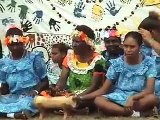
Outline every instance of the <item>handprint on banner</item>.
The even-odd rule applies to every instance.
[[[81,0],[80,0],[78,4],[75,3],[75,5],[74,12],[73,12],[75,17],[79,17],[77,18],[84,17],[85,19],[86,16],[82,14],[83,9],[84,11],[85,6],[84,2]]]
[[[31,0],[25,0],[26,3],[28,3],[32,4],[34,2]]]
[[[95,42],[96,45],[100,44],[102,40],[102,36],[101,33],[102,35],[102,30],[98,30],[94,33],[96,34],[96,38],[94,42]]]
[[[60,30],[60,26],[56,23],[60,23],[61,22],[54,20],[56,19],[50,18],[49,25],[51,30],[53,27],[56,32]]]
[[[120,0],[120,2],[128,4],[130,4],[132,0]]]
[[[7,9],[11,11],[9,12],[15,12],[15,9],[17,2],[14,1],[16,0],[11,0],[11,3],[6,6],[7,7],[9,8]]]
[[[21,27],[23,31],[23,32],[27,32],[28,30],[32,29],[32,24],[28,19],[27,21],[23,22],[25,21],[21,21]]]
[[[38,23],[42,22],[43,12],[42,10],[38,10],[32,13],[36,15],[35,16],[33,20],[34,22],[35,20],[35,24],[40,24]]]
[[[0,11],[3,13],[5,10],[4,6],[1,4],[0,5]]]
[[[95,3],[97,1],[95,0],[86,0],[87,3]],[[104,0],[99,0],[99,2],[102,2]]]
[[[26,19],[27,11],[28,11],[28,7],[25,5],[19,5],[17,6],[21,9],[19,15],[20,19],[23,19],[21,20]]]
[[[63,6],[65,6],[68,2],[69,5],[72,4],[72,0],[58,0],[58,3]]]
[[[38,0],[38,2],[43,3],[43,0]]]
[[[113,16],[114,16],[119,12],[122,7],[121,7],[118,9],[117,10],[115,4],[114,0],[113,0],[112,4],[110,0],[107,4],[106,2],[107,6],[105,9],[108,11],[109,11],[109,13]]]
[[[15,23],[14,19],[10,17],[2,19],[2,25],[6,26],[10,23]]]

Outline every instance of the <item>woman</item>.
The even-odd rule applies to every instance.
[[[159,17],[160,17],[158,13],[154,12],[150,12],[148,17],[143,20],[140,24],[138,28],[139,28],[140,32],[141,33],[143,37],[143,41],[149,45],[152,49],[152,58],[153,56],[156,60],[156,64],[157,74],[155,81],[155,92],[158,97],[159,105],[158,104],[159,114],[160,112],[160,21]]]
[[[69,84],[69,90],[75,93],[83,94],[87,94],[96,90],[100,85],[102,77],[102,74],[100,74],[104,71],[105,61],[103,57],[95,51],[93,43],[94,38],[95,40],[95,35],[92,29],[87,26],[83,25],[81,25],[76,27],[74,32],[72,34],[72,38],[73,42],[72,43],[73,50],[68,50],[67,56],[65,57],[63,62],[62,65],[62,71],[60,79],[57,83],[57,87],[62,88],[64,88],[68,78]]]
[[[111,65],[108,70],[106,76],[106,80],[102,87],[98,90],[90,94],[78,97],[82,100],[91,99],[95,98],[95,102],[96,106],[100,108],[104,113],[108,115],[121,116],[129,116],[133,113],[133,109],[135,111],[146,111],[153,108],[156,104],[156,98],[153,94],[154,90],[154,77],[156,76],[155,63],[150,57],[141,55],[140,53],[140,49],[142,42],[142,36],[137,32],[133,31],[126,34],[124,42],[124,56],[118,58],[113,60],[111,60]],[[113,91],[110,91],[111,84],[115,82],[116,82],[115,86]],[[102,95],[104,96],[99,96]]]
[[[33,53],[30,52],[25,49],[24,45],[29,41],[28,37],[23,36],[23,32],[19,29],[15,27],[9,29],[6,33],[5,39],[4,42],[7,46],[10,52],[10,54],[6,57],[0,59],[0,81],[1,87],[0,91],[2,95],[0,97],[0,116],[5,117],[7,117],[19,119],[25,119],[30,116],[27,115],[32,115],[37,112],[37,111],[32,104],[34,96],[41,92],[43,90],[47,88],[48,88],[48,80],[46,75],[47,75],[45,63],[43,59],[43,56],[39,52]]]

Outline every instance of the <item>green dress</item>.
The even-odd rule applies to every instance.
[[[96,67],[97,65],[100,66],[99,68],[104,70],[105,68],[105,60],[102,55],[98,54],[99,53],[94,52],[93,56],[89,63],[82,63],[78,61],[76,55],[75,55],[73,50],[68,50],[67,56],[66,57],[63,62],[63,65],[66,67],[70,69],[69,78],[68,76],[69,86],[69,90],[76,93],[80,93],[84,91],[91,85],[93,73],[95,72],[104,73],[100,71],[103,71],[101,70],[96,70]]]

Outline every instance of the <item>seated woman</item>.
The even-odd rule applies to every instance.
[[[0,95],[0,107],[0,117],[7,117],[19,119],[25,119],[37,112],[37,108],[36,110],[32,104],[34,96],[41,92],[43,90],[47,89],[49,85],[48,79],[46,75],[47,75],[46,67],[45,63],[43,59],[43,55],[38,52],[33,53],[26,50],[25,48],[25,44],[29,41],[28,37],[23,36],[23,32],[19,29],[15,27],[9,29],[6,33],[5,39],[4,42],[7,46],[10,52],[9,55],[1,59],[0,60]]]
[[[116,59],[112,60],[111,61],[111,65],[108,70],[106,76],[106,80],[102,87],[98,90],[94,92],[87,95],[81,96],[76,97],[75,99],[86,100],[95,98],[94,102],[95,102],[96,106],[103,111],[106,115],[117,116],[128,116],[132,115],[133,111],[147,111],[151,109],[157,104],[157,100],[155,96],[154,95],[154,81],[155,81],[154,77],[156,77],[156,72],[155,61],[151,58],[147,56],[144,56],[140,54],[140,49],[142,42],[142,37],[140,33],[132,31],[132,32],[127,33],[125,37],[123,47],[124,45],[124,56],[122,56]],[[116,81],[116,83],[113,91],[109,91],[111,86],[114,81]]]
[[[72,44],[73,50],[68,50],[67,56],[65,57],[63,62],[62,65],[62,71],[61,76],[59,80],[56,85],[59,88],[65,88],[65,86],[68,79],[69,82],[69,90],[73,92],[74,93],[83,95],[94,91],[97,89],[98,89],[102,82],[102,79],[105,66],[105,61],[103,57],[99,53],[95,52],[93,41],[95,39],[95,35],[92,29],[87,26],[83,25],[81,25],[76,27],[74,32],[72,34],[72,40],[73,40]]]

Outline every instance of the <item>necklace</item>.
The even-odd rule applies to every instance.
[[[9,54],[10,58],[14,60],[18,60],[22,58],[26,55],[26,50],[24,50],[22,56],[18,59],[14,59],[14,56],[13,58],[12,53]]]

